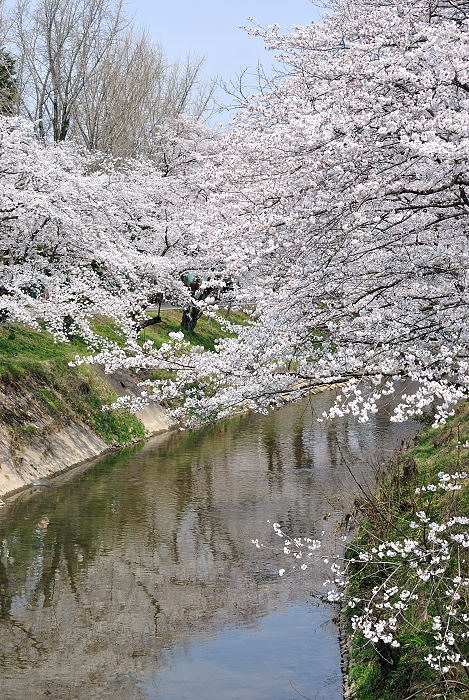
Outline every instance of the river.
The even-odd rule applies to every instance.
[[[88,469],[59,476],[54,488],[25,494],[0,513],[0,697],[5,700],[296,700],[302,694],[314,700],[341,700],[340,657],[334,607],[322,603],[316,594],[326,573],[325,564],[278,577],[278,570],[286,560],[267,520],[279,522],[288,533],[324,538],[328,549],[341,545],[341,522],[360,492],[345,463],[365,489],[372,488],[376,467],[415,432],[415,426],[390,424],[387,405],[365,425],[348,418],[319,424],[315,417],[330,405],[333,394],[328,391],[264,416],[244,415],[194,432],[165,434],[142,445],[104,458]],[[258,550],[250,540],[258,538],[265,546]]]

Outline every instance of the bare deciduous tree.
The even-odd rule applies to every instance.
[[[168,64],[160,47],[152,45],[145,34],[136,35],[131,30],[121,35],[98,69],[90,78],[76,106],[73,123],[73,134],[91,150],[95,149],[121,157],[133,156],[141,154],[151,155],[158,146],[161,125],[184,114],[200,118],[206,110],[213,91],[213,84],[199,80],[203,60],[186,58],[185,63]]]
[[[9,115],[14,115],[16,112],[17,92],[16,87],[15,64],[14,60],[8,52],[0,47],[0,114]]]
[[[36,122],[39,135],[43,138],[61,141],[72,136],[91,150],[97,149],[123,157],[146,153],[154,149],[155,134],[162,123],[185,113],[199,118],[205,112],[213,91],[213,84],[201,80],[202,59],[187,58],[185,62],[171,64],[166,60],[160,47],[153,45],[144,33],[137,34],[124,14],[121,0],[17,0],[13,21],[13,40],[17,62],[20,111]]]
[[[61,141],[67,137],[75,108],[87,86],[89,79],[100,67],[117,38],[124,29],[126,22],[122,10],[121,0],[39,0],[34,6],[27,0],[19,0],[16,6],[13,26],[14,38],[18,54],[18,68],[21,108],[30,118],[37,122],[39,134],[43,137],[51,137],[55,141]]]

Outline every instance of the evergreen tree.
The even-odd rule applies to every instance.
[[[17,91],[16,78],[15,59],[6,51],[0,48],[0,114],[9,115],[13,115],[16,111],[16,103]]]

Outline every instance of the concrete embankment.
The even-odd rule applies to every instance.
[[[100,435],[94,427],[92,420],[88,421],[58,389],[49,385],[39,376],[33,374],[13,379],[3,379],[0,386],[0,496],[11,494],[31,485],[33,481],[58,474],[123,445],[116,435]],[[175,427],[165,410],[161,406],[152,405],[139,412],[135,417],[130,417],[125,444],[169,430]],[[120,373],[109,377],[102,376],[101,385],[108,385],[109,392],[120,394],[136,394],[137,385],[130,375]],[[82,382],[81,391],[89,394],[93,389],[89,383]]]

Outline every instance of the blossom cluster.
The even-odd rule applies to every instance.
[[[429,484],[415,488],[415,494],[418,495],[426,493],[430,494],[435,492],[439,489],[443,491],[454,491],[462,489],[462,484],[457,482],[467,479],[467,472],[457,472],[452,475],[441,471],[438,473],[439,481],[435,484]]]

